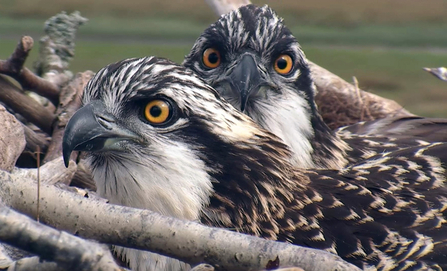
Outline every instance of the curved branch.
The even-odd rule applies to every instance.
[[[338,76],[310,61],[308,62],[312,72],[312,76],[317,88],[317,94],[315,98],[319,110],[326,124],[333,129],[343,126],[350,125],[358,122],[379,119],[390,116],[401,117],[413,115],[396,102],[362,90],[355,85],[350,84]]]
[[[23,88],[35,92],[40,95],[49,99],[53,104],[57,105],[59,96],[59,87],[52,83],[36,75],[27,68],[23,66],[26,59],[29,53],[33,46],[33,39],[28,36],[23,36],[19,42],[15,50],[10,57],[6,60],[0,60],[0,73],[10,76],[19,82]]]

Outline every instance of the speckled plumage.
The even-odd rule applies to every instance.
[[[276,136],[261,128],[248,117],[235,109],[192,72],[167,60],[150,58],[130,59],[110,65],[99,71],[87,86],[84,95],[84,106],[73,117],[67,126],[63,143],[64,158],[68,159],[73,149],[86,151],[99,192],[112,203],[154,210],[163,214],[189,220],[198,220],[205,224],[337,253],[346,260],[368,270],[437,270],[447,267],[447,210],[447,191],[445,187],[447,154],[447,143],[436,143],[402,149],[377,155],[364,162],[339,170],[293,168],[290,163],[290,151]],[[187,270],[187,266],[175,260],[146,252],[129,250],[119,251],[135,270]],[[142,108],[149,101],[161,98],[171,101],[174,119],[163,125],[151,125],[142,117]]]
[[[428,133],[424,138],[408,136],[417,132],[407,129],[399,133],[389,132],[393,127],[383,125],[377,129],[378,133],[362,133],[354,128],[331,131],[318,112],[314,97],[316,91],[305,55],[296,39],[277,14],[267,6],[261,7],[247,5],[222,16],[201,34],[182,64],[193,70],[212,86],[236,108],[241,109],[257,123],[282,139],[290,148],[293,154],[291,158],[292,164],[305,168],[341,168],[384,152],[392,151],[411,146],[423,146],[426,142],[447,141],[447,128],[441,137],[434,137]],[[203,53],[207,48],[214,48],[220,53],[221,63],[215,68],[206,67],[202,59]],[[293,66],[290,72],[283,75],[274,70],[275,60],[285,53],[292,58]],[[255,65],[242,64],[247,58],[252,60]],[[374,129],[375,122],[366,123],[370,130]],[[249,94],[245,105],[242,96],[244,92]],[[245,83],[243,89],[236,89],[241,84],[240,79]],[[243,76],[235,74],[235,71],[239,73],[247,73]],[[430,129],[438,129],[432,123]]]

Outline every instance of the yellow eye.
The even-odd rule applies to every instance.
[[[172,114],[171,113],[171,108],[169,103],[163,100],[151,100],[146,106],[144,112],[145,117],[150,123],[157,124],[161,124],[165,122],[169,119]]]
[[[290,56],[286,54],[282,54],[275,60],[274,64],[274,68],[276,72],[283,75],[288,74],[291,70],[293,66],[293,62],[291,57]]]
[[[221,62],[221,58],[220,54],[218,50],[214,48],[207,48],[203,53],[203,57],[202,59],[205,66],[213,69],[219,66]]]

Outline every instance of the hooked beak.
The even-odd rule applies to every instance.
[[[257,93],[262,85],[265,84],[265,80],[262,78],[257,66],[256,62],[253,56],[249,54],[245,54],[241,59],[239,63],[235,66],[229,75],[231,87],[240,94],[241,102],[241,111],[244,112],[247,102],[250,96]]]
[[[120,149],[115,143],[124,140],[137,140],[138,136],[134,133],[126,129],[119,126],[116,122],[114,117],[107,113],[104,104],[99,101],[93,101],[77,111],[68,122],[64,133],[62,145],[63,149],[63,157],[66,168],[68,167],[70,155],[74,150],[79,151],[87,151],[91,152],[105,150]]]

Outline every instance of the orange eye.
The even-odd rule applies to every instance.
[[[203,57],[202,59],[205,66],[213,69],[219,66],[221,62],[221,58],[220,54],[218,50],[214,48],[207,48],[203,53]]]
[[[275,60],[274,64],[274,68],[276,72],[283,75],[288,74],[291,70],[293,66],[293,62],[291,57],[290,56],[286,54],[282,54]]]
[[[167,121],[172,114],[171,113],[171,108],[170,104],[163,100],[151,100],[146,106],[144,112],[145,117],[150,123],[157,124],[161,124]]]

